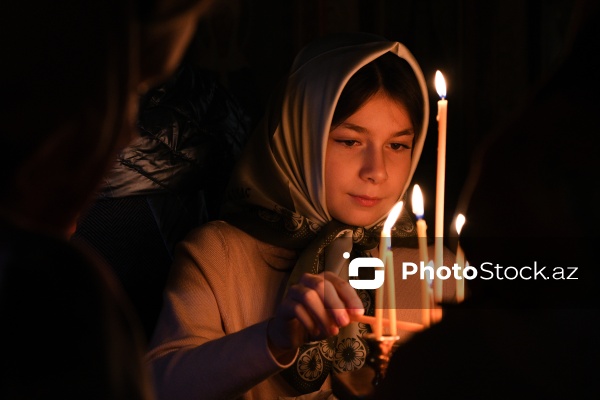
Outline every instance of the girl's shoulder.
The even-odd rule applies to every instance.
[[[202,269],[205,275],[210,276],[223,265],[229,265],[225,270],[228,274],[239,265],[241,260],[256,260],[255,239],[225,221],[210,221],[192,229],[176,247],[174,259],[174,264],[186,266],[194,265]],[[216,276],[224,274],[220,273],[215,275]],[[219,279],[226,279],[223,276]]]
[[[276,269],[287,269],[292,266],[298,255],[296,251],[263,242],[241,229],[225,221],[218,220],[208,222],[191,231],[181,244],[194,252],[209,252],[213,255],[220,254],[230,259],[243,258],[249,260],[259,259],[265,261],[267,264]]]

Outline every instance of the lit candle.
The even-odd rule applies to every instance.
[[[446,86],[444,78],[440,71],[436,71],[435,82],[436,90],[441,99],[438,102],[438,113],[437,117],[438,125],[438,152],[437,169],[436,192],[435,237],[435,251],[434,264],[436,272],[434,279],[434,294],[436,302],[441,302],[443,297],[443,282],[437,276],[437,271],[443,263],[443,246],[444,202],[446,151],[446,139],[447,111],[448,103],[446,99]]]
[[[387,272],[387,276],[386,279],[388,287],[389,299],[389,318],[392,323],[390,325],[390,336],[397,336],[397,324],[392,322],[397,320],[396,312],[395,289],[394,263],[393,258],[393,253],[390,246],[386,254],[386,259],[385,268]]]
[[[465,264],[464,253],[460,245],[460,240],[457,240],[457,245],[456,258],[455,262],[459,268],[459,272],[458,276],[461,278],[456,280],[456,301],[459,303],[464,300],[464,295],[465,285],[464,280],[463,271]],[[459,214],[456,219],[455,225],[456,229],[458,235],[460,235],[461,230],[466,220],[463,214]]]
[[[417,223],[416,223],[419,248],[420,260],[425,266],[428,262],[427,237],[426,231],[427,227],[424,217],[424,200],[419,185],[415,184],[413,189],[412,196],[412,204],[413,212],[417,219]],[[422,320],[423,325],[427,328],[430,324],[430,306],[429,285],[426,279],[421,279],[421,298]]]
[[[427,273],[425,276],[427,284],[427,290],[429,305],[430,314],[429,319],[430,317],[430,323],[439,322],[440,317],[438,317],[437,312],[433,298],[433,290],[432,286],[433,284],[433,280]],[[427,264],[431,266],[431,263]]]
[[[386,278],[388,289],[389,303],[389,317],[391,321],[396,321],[395,290],[395,282],[393,256],[391,249],[391,230],[399,216],[404,203],[400,201],[393,206],[385,222],[381,233],[379,250],[380,254],[379,258],[383,261],[386,274]],[[375,316],[376,320],[374,332],[376,337],[381,337],[383,328],[383,286],[376,290],[376,305]],[[396,324],[390,324],[390,335],[397,335]]]

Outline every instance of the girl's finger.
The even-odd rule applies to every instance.
[[[322,286],[317,284],[318,290],[300,283],[291,287],[288,293],[291,299],[302,304],[305,309],[309,314],[318,327],[324,337],[337,334],[339,331],[338,325],[326,309],[321,296],[318,292],[323,290],[319,288]]]

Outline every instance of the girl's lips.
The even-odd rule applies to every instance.
[[[353,200],[359,205],[365,207],[372,207],[378,204],[381,200],[380,198],[369,197],[367,196],[362,196],[350,195]]]

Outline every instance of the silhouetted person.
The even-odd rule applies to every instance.
[[[482,263],[489,262],[505,267],[534,267],[534,261],[547,279],[538,274],[535,280],[533,270],[523,270],[523,278],[468,281],[471,294],[465,303],[447,311],[442,322],[417,335],[394,353],[386,377],[376,396],[381,399],[446,397],[453,398],[599,398],[600,390],[596,382],[600,352],[595,328],[600,320],[595,288],[598,281],[595,236],[599,221],[598,214],[600,171],[596,149],[598,96],[600,81],[596,75],[600,67],[597,57],[590,57],[595,51],[600,34],[597,23],[598,3],[590,3],[584,8],[588,23],[582,25],[568,55],[560,67],[537,91],[526,108],[492,140],[473,167],[471,179],[465,189],[467,223],[461,235],[461,243],[470,264],[481,270]]]
[[[0,112],[2,127],[0,146],[5,150],[0,165],[0,309],[2,355],[0,359],[0,399],[28,398],[148,399],[154,396],[141,360],[143,342],[139,326],[112,275],[103,265],[66,242],[77,216],[85,206],[117,151],[128,143],[135,133],[134,124],[139,93],[167,77],[176,67],[200,16],[211,1],[66,1],[57,2],[33,1],[6,2],[0,7],[1,45],[3,56],[0,84],[4,99]]]

